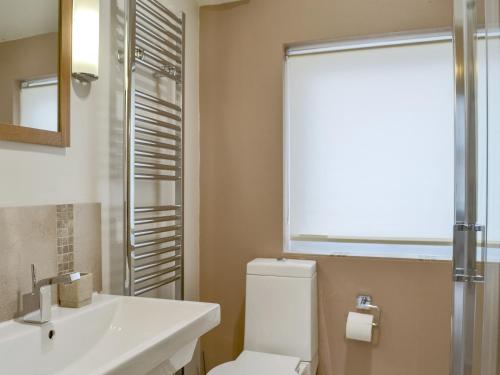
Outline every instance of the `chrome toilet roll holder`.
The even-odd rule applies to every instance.
[[[380,327],[381,311],[379,307],[379,306],[373,304],[372,301],[372,297],[368,295],[359,295],[356,299],[356,309],[370,312],[374,317],[373,324],[372,322],[373,327]]]

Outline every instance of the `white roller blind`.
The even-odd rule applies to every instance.
[[[20,123],[23,126],[43,130],[54,131],[58,131],[58,84],[35,87],[22,88],[20,91]]]
[[[453,222],[454,157],[453,102],[453,53],[451,41],[292,56],[288,57],[286,63],[286,165],[285,172],[286,188],[285,239],[289,250],[302,251],[306,249],[293,249],[293,238],[308,236],[324,236],[354,238],[439,240],[451,239]]]

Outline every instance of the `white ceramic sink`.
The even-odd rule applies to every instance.
[[[198,338],[219,324],[220,320],[220,306],[215,304],[158,299],[115,296],[95,294],[91,305],[77,309],[53,307],[51,322],[41,325],[34,325],[12,320],[0,324],[0,374],[33,375],[93,375],[102,374],[143,375],[170,374],[186,365],[192,357]],[[49,335],[51,329],[56,333],[50,340]]]

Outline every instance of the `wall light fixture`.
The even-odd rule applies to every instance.
[[[98,79],[99,61],[99,0],[73,0],[72,55],[72,75],[80,81],[89,83]]]

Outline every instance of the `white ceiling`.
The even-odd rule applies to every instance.
[[[198,0],[199,7],[200,6],[213,5],[217,5],[222,4],[236,2],[241,1],[243,0]]]
[[[0,42],[24,38],[58,31],[58,8],[59,0],[0,0]]]

